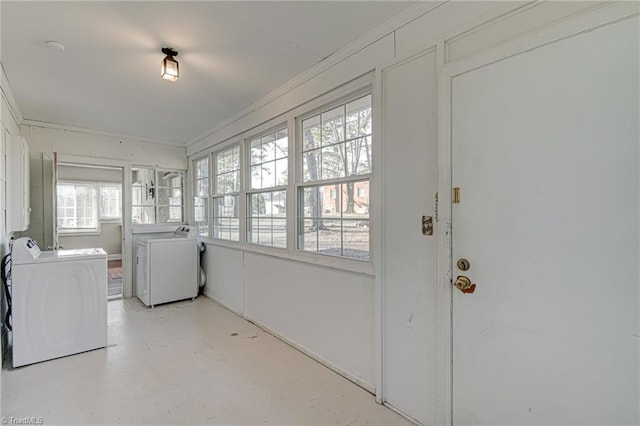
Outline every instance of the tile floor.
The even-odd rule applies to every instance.
[[[158,306],[153,309],[146,308],[135,298],[109,301],[109,344],[107,348],[15,369],[3,369],[1,415],[5,417],[41,416],[46,424],[216,424],[239,425],[273,424],[284,425],[330,424],[341,425],[374,424],[396,425],[409,424],[405,419],[386,408],[376,404],[372,395],[245,320],[204,297],[199,297],[193,302],[181,302]]]

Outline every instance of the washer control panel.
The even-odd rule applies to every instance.
[[[12,260],[18,260],[28,258],[36,259],[41,255],[41,251],[36,241],[29,237],[23,237],[18,239],[13,242],[11,253],[12,253]]]

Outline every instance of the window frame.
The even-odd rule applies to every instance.
[[[373,240],[371,232],[371,185],[374,175],[375,156],[374,137],[375,101],[372,85],[368,85],[362,89],[341,97],[335,97],[332,101],[328,102],[297,116],[295,120],[296,176],[294,189],[295,197],[295,244],[294,249],[299,255],[319,258],[323,257],[333,259],[350,264],[357,264],[372,265],[372,258]],[[370,169],[368,173],[359,174],[335,178],[305,181],[304,176],[304,151],[303,126],[303,121],[343,106],[367,96],[371,96],[371,134],[366,137],[371,137],[371,152]],[[305,188],[328,186],[357,182],[368,181],[369,189],[367,194],[369,198],[368,215],[367,219],[368,223],[368,244],[367,259],[363,260],[352,257],[328,254],[302,249],[303,242],[302,237],[304,225],[304,198],[301,194]],[[341,230],[341,251],[343,251],[343,234]],[[350,140],[345,136],[344,141],[332,144],[346,143]],[[345,220],[341,217],[340,222]]]
[[[244,191],[242,191],[245,202],[244,227],[244,242],[249,245],[271,249],[285,251],[289,248],[290,244],[289,240],[290,228],[289,222],[291,214],[289,200],[291,196],[290,185],[292,180],[291,165],[292,140],[288,121],[280,122],[279,124],[271,126],[262,131],[254,133],[244,139],[244,151],[246,154],[243,162],[245,170],[244,171],[246,186]],[[285,212],[283,217],[274,215],[273,211],[268,216],[265,212],[265,218],[269,218],[271,222],[270,234],[271,236],[271,244],[264,244],[260,242],[259,237],[257,242],[250,239],[250,235],[252,231],[251,224],[253,220],[260,220],[260,216],[251,216],[252,205],[250,201],[253,195],[268,194],[272,195],[279,192],[284,192],[285,202]],[[277,135],[281,131],[286,131],[287,143],[287,156],[278,158],[276,155],[273,160],[269,160],[253,164],[251,156],[252,144],[255,140],[263,138],[271,134]],[[273,186],[263,186],[259,188],[253,188],[252,183],[252,167],[259,166],[272,162],[277,166],[277,161],[286,159],[287,171],[287,178],[286,183],[278,185],[277,178],[275,178]],[[273,220],[278,219],[284,221],[285,225],[285,231],[284,246],[274,245],[274,231]],[[278,139],[274,137],[274,145]]]
[[[211,199],[210,203],[211,209],[209,216],[211,220],[211,230],[209,238],[219,241],[223,241],[234,244],[243,242],[243,228],[242,223],[243,211],[242,206],[243,202],[242,197],[244,187],[243,182],[243,144],[239,140],[226,145],[211,153],[212,164],[210,169],[212,173],[209,180],[210,186]],[[238,216],[233,216],[227,215],[218,217],[221,219],[225,219],[229,220],[229,227],[231,227],[231,220],[237,219],[238,223],[238,239],[229,238],[225,238],[218,236],[220,229],[216,224],[216,199],[222,199],[224,203],[226,197],[235,197],[238,203],[231,208],[238,211]],[[226,170],[220,174],[218,170],[218,155],[234,150],[238,149],[238,168],[233,170]],[[237,173],[237,191],[223,192],[218,192],[218,177],[230,173]],[[232,235],[231,229],[229,230],[230,238]]]
[[[58,209],[61,207],[56,199],[56,224],[57,233],[61,235],[77,235],[82,234],[84,235],[99,234],[101,229],[101,223],[121,223],[123,212],[123,201],[124,195],[122,183],[112,182],[78,181],[76,180],[58,180],[57,186],[63,185],[74,186],[86,186],[92,188],[94,201],[94,213],[95,227],[58,227],[57,220],[59,218]],[[101,199],[101,189],[104,187],[120,187],[120,199],[119,208],[120,216],[108,216],[102,214]],[[58,190],[55,191],[59,194]]]
[[[129,189],[131,192],[131,225],[137,227],[175,225],[187,224],[186,199],[187,180],[189,179],[189,175],[186,170],[171,168],[165,168],[143,165],[132,165],[130,172],[131,177],[135,169],[147,169],[153,171],[153,179],[152,184],[145,191],[151,191],[151,196],[153,200],[153,206],[142,204],[135,204],[133,199],[134,193],[134,188],[144,188],[140,185],[134,185],[132,178],[131,179]],[[181,195],[180,194],[181,202],[180,206],[182,213],[182,219],[179,221],[160,221],[160,207],[176,207],[176,205],[168,204],[160,204],[159,199],[160,189],[173,189],[178,188],[159,184],[160,178],[160,173],[171,173],[173,172],[178,173],[182,175],[182,181],[180,189]],[[149,208],[153,207],[154,217],[153,223],[138,223],[133,220],[133,213],[136,207],[145,208]]]
[[[215,154],[240,143],[241,169],[241,183],[239,216],[239,242],[212,237],[214,207],[210,196],[209,211],[210,236],[199,238],[208,244],[216,246],[305,263],[312,265],[371,276],[375,274],[376,253],[379,248],[374,236],[377,228],[376,224],[381,214],[377,201],[380,195],[379,182],[376,172],[379,168],[379,143],[380,138],[378,124],[380,118],[378,90],[374,80],[375,72],[371,71],[349,82],[320,94],[255,125],[248,125],[233,136],[223,139],[189,155],[189,164],[193,166],[193,161],[206,155],[210,156],[210,191],[213,187]],[[316,114],[333,106],[338,106],[371,94],[372,121],[371,154],[372,160],[369,181],[369,203],[373,202],[369,210],[369,260],[365,261],[345,257],[329,256],[297,249],[298,203],[298,189],[300,185],[303,169],[300,163],[301,156],[299,119]],[[249,191],[246,180],[250,172],[246,170],[247,156],[251,154],[245,152],[246,140],[281,126],[286,123],[289,138],[287,201],[287,249],[282,249],[263,245],[253,244],[247,241],[245,228],[247,213],[246,197]],[[194,184],[190,174],[190,189]],[[362,179],[362,175],[356,175],[356,179]]]
[[[212,170],[212,157],[208,153],[207,155],[198,157],[191,160],[192,170],[191,176],[192,188],[192,194],[191,201],[193,202],[192,206],[192,219],[198,236],[204,238],[208,238],[212,232],[210,215],[211,207],[210,201],[212,194],[211,182]],[[196,218],[196,207],[195,199],[204,200],[204,220],[198,221]],[[207,162],[206,171],[207,175],[203,178],[197,178],[198,167],[197,164],[205,159]],[[204,180],[207,182],[207,190],[205,195],[200,195],[198,191],[198,182]],[[204,223],[208,233],[205,235],[201,233],[198,223]]]

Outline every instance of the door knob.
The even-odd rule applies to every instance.
[[[476,284],[471,282],[471,281],[468,277],[464,276],[461,275],[456,278],[454,282],[453,285],[464,293],[471,293],[475,292]]]

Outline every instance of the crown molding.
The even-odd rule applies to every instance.
[[[327,70],[402,27],[445,4],[448,0],[435,2],[429,1],[420,1],[384,23],[342,48],[323,59],[313,66],[253,103],[219,124],[187,142],[185,146],[190,146],[212,135],[264,106],[281,97]]]
[[[147,138],[123,134],[102,131],[72,126],[29,119],[23,119],[21,124],[29,126],[59,130],[90,134],[93,135],[109,137],[116,139],[124,139],[122,140],[159,144],[186,148],[186,143],[182,141],[177,142]]]
[[[11,86],[5,72],[4,67],[0,61],[0,68],[1,72],[0,79],[0,90],[2,98],[6,103],[13,118],[19,126],[23,120],[23,116],[18,104],[14,96],[12,91]]]

